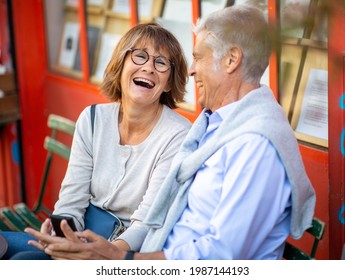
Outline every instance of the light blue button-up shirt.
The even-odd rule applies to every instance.
[[[280,159],[272,144],[263,136],[252,133],[247,133],[227,143],[209,158],[198,171],[190,188],[187,207],[170,234],[164,247],[164,254],[167,259],[282,259],[285,241],[289,233],[291,210],[291,187]],[[211,141],[215,131],[220,125],[225,116],[231,112],[233,106],[231,104],[221,108],[209,116],[209,125],[199,144],[199,148],[207,141]]]

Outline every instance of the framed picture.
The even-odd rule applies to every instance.
[[[311,68],[309,72],[308,78],[302,102],[301,106],[301,110],[297,126],[295,130],[300,133],[306,134],[308,135],[326,140],[328,140],[328,71],[324,70]]]
[[[58,65],[64,67],[69,68],[73,68],[78,50],[78,46],[80,26],[79,23],[75,22],[65,22],[63,29],[62,37],[60,47],[60,51],[58,61]]]

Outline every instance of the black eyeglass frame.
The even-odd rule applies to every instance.
[[[131,59],[134,64],[138,65],[142,65],[146,64],[149,60],[150,56],[151,58],[152,56],[154,64],[153,62],[154,67],[158,72],[163,73],[167,72],[169,69],[173,69],[174,65],[174,63],[169,59],[163,56],[155,56],[148,54],[149,53],[145,50],[143,49],[131,48],[127,50],[131,52]],[[162,71],[158,70],[156,66],[156,59],[158,59],[159,58],[163,58],[169,61],[170,64],[166,71]],[[138,63],[134,61],[133,56],[133,52],[135,51],[141,51],[147,54],[147,59],[146,61],[142,63]]]

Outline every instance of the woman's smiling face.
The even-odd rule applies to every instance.
[[[144,50],[149,54],[149,58],[147,62],[141,65],[138,65],[133,62],[131,56],[131,51],[129,50],[126,56],[121,76],[122,101],[131,100],[131,102],[137,103],[143,105],[150,105],[154,103],[159,103],[159,100],[162,93],[170,91],[169,78],[172,70],[170,69],[163,73],[156,70],[154,66],[154,57],[163,56],[168,59],[170,58],[169,53],[163,49],[155,50],[152,46],[152,43],[145,46],[138,45],[132,49],[139,49]]]

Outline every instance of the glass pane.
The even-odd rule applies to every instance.
[[[284,36],[291,37],[302,38],[307,35],[308,31],[307,24],[308,13],[310,2],[310,0],[282,0],[281,3],[280,15],[281,19],[282,35]]]
[[[0,32],[0,75],[1,75],[7,72],[12,72],[13,70],[12,51],[13,51],[11,46],[10,29],[9,12],[7,1],[1,1],[0,4],[0,27],[1,25]],[[0,98],[4,97],[3,96],[3,93],[0,89]]]
[[[161,16],[162,14],[164,4],[164,0],[139,0],[138,2],[137,0],[138,10],[139,22],[143,22],[152,21],[156,18]]]
[[[165,27],[173,33],[177,38],[182,45],[184,52],[186,58],[188,63],[188,67],[191,65],[192,61],[193,35],[192,30],[192,1],[180,0],[166,0],[164,6],[163,12],[161,17],[157,17],[156,20],[158,23]],[[184,109],[195,111],[196,102],[195,101],[195,96],[196,92],[195,90],[194,79],[188,79],[187,88],[187,92],[185,98],[185,103],[179,105]]]
[[[230,1],[228,0],[201,0],[201,17],[204,17],[211,13],[211,12],[224,8],[224,7],[233,5],[235,2],[235,0]]]
[[[48,49],[48,55],[49,69],[64,74],[77,78],[83,77],[77,64],[80,62],[80,51],[79,42],[80,24],[78,20],[78,12],[77,1],[49,0],[44,0],[45,8],[46,30],[46,37]]]
[[[14,122],[21,118],[20,105],[16,79],[15,70],[13,63],[14,52],[12,41],[12,34],[10,16],[9,1],[0,1],[0,134],[1,132],[0,141],[5,140],[9,135],[10,142],[13,143],[17,142],[17,137],[15,132],[17,128],[17,124]],[[17,189],[17,185],[15,182],[12,186]],[[1,190],[0,192],[0,196],[5,194]],[[4,145],[0,150],[3,151],[3,147],[7,147]],[[4,160],[1,156],[1,163]],[[5,129],[4,125],[9,125]],[[21,188],[18,184],[18,190]],[[1,170],[0,174],[4,174]],[[10,167],[15,167],[11,165]]]
[[[325,147],[328,147],[328,45],[327,16],[325,7],[320,5],[325,1],[309,0],[303,0],[295,1],[286,0],[282,2],[280,13],[281,15],[281,32],[282,38],[281,45],[280,68],[280,101],[285,111],[298,139],[305,142]]]
[[[127,32],[131,27],[130,14],[130,6],[128,0],[87,0],[87,14],[88,52],[90,76],[91,82],[98,84],[102,81],[105,69],[110,60],[113,51],[123,34]]]

